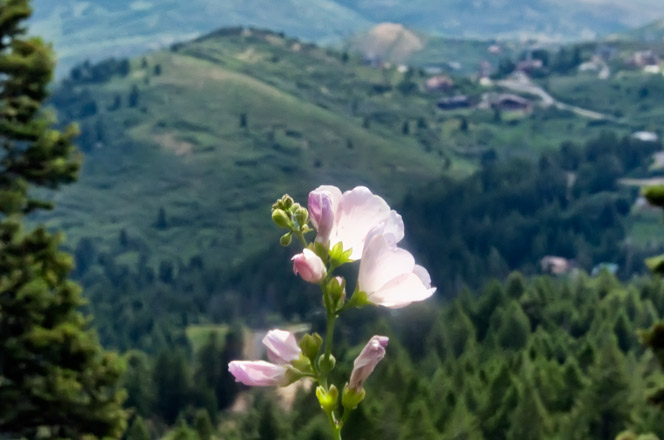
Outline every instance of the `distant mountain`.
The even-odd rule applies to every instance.
[[[645,24],[655,16],[664,16],[664,3],[660,0],[570,0],[420,0],[336,0],[342,5],[359,13],[367,20],[376,22],[387,21],[400,23],[424,31],[454,37],[495,38],[533,37],[544,39],[561,40],[588,39]]]
[[[270,29],[309,41],[324,42],[338,42],[352,35],[366,31],[375,24],[388,21],[401,24],[420,31],[455,38],[536,38],[554,40],[590,39],[644,25],[655,16],[664,16],[664,3],[660,0],[558,0],[289,0],[277,2],[270,0],[191,0],[186,2],[175,0],[75,0],[64,2],[49,0],[34,0],[35,15],[32,24],[32,31],[53,43],[59,55],[58,71],[61,76],[74,64],[87,59],[97,60],[112,56],[126,56],[165,46],[175,41],[182,41],[223,26],[251,26]]]
[[[339,40],[369,26],[369,22],[357,13],[331,0],[283,0],[278,2],[278,8],[272,0],[191,0],[186,2],[175,0],[76,0],[63,2],[50,0],[33,0],[34,14],[31,30],[54,44],[59,57],[58,73],[62,76],[72,65],[86,59],[97,60],[113,56],[128,56],[165,46],[174,42],[186,40],[224,26],[238,25],[268,28],[304,39],[320,41]]]
[[[664,41],[664,19],[656,21],[648,24],[648,25],[634,29],[618,34],[612,35],[611,38],[623,38],[648,42]]]

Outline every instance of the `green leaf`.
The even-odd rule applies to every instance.
[[[645,198],[647,199],[650,204],[663,208],[664,208],[664,186],[660,185],[656,186],[652,186],[645,188],[644,193]]]
[[[664,274],[664,254],[646,259],[646,264],[650,270],[654,273],[659,274]]]

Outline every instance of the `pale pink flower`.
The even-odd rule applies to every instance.
[[[297,343],[294,335],[290,332],[277,329],[269,331],[263,339],[262,342],[266,346],[268,358],[276,364],[288,364],[300,357],[301,350]]]
[[[355,360],[354,365],[349,382],[348,387],[356,391],[360,391],[363,387],[365,381],[373,371],[378,363],[383,359],[386,353],[386,349],[389,339],[388,337],[376,335],[372,337]]]
[[[358,281],[359,289],[367,294],[367,298],[370,303],[391,308],[400,308],[408,305],[412,302],[421,301],[430,297],[437,289],[431,287],[431,282],[428,272],[422,266],[416,265],[413,256],[407,251],[396,247],[396,241],[392,235],[371,232],[364,246],[363,257],[359,268]]]
[[[292,258],[293,264],[293,270],[296,275],[300,275],[303,280],[313,283],[319,283],[326,277],[326,267],[322,260],[314,252],[309,249],[305,248],[302,253],[296,255]]]
[[[400,215],[390,208],[388,204],[380,197],[371,193],[368,188],[360,186],[341,194],[340,190],[333,186],[321,186],[310,193],[309,202],[310,216],[314,225],[318,232],[317,241],[329,245],[330,249],[338,243],[342,243],[344,250],[352,249],[350,260],[357,260],[362,257],[365,239],[370,231],[380,231],[394,235],[397,241],[401,240],[404,235],[403,223]]]
[[[278,386],[285,385],[287,381],[286,376],[287,368],[283,366],[263,361],[233,361],[229,363],[229,371],[234,376],[237,381],[249,386]]]

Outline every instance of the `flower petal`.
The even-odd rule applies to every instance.
[[[262,341],[267,349],[267,354],[270,361],[276,364],[287,364],[299,358],[301,352],[294,335],[290,332],[278,329],[273,329],[266,334]]]
[[[368,301],[375,304],[390,308],[399,308],[404,307],[413,302],[421,301],[430,297],[435,293],[436,289],[425,285],[417,274],[412,273],[403,274],[393,279],[378,290],[368,293]]]
[[[369,294],[380,289],[396,277],[403,274],[410,274],[413,270],[415,263],[413,256],[407,251],[394,246],[392,237],[378,234],[373,234],[365,244],[363,255],[359,270],[358,281],[360,290]]]
[[[361,258],[365,239],[367,235],[376,225],[387,222],[391,218],[390,223],[397,219],[389,213],[391,208],[381,197],[374,195],[367,187],[357,187],[352,190],[345,192],[340,201],[335,217],[335,223],[330,235],[330,248],[339,242],[343,244],[344,250],[352,249],[350,260],[357,260]]]

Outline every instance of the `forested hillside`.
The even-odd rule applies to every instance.
[[[373,311],[354,311],[339,332],[344,343],[337,365],[349,366],[367,335],[378,333],[391,336],[387,356],[366,385],[369,398],[351,418],[344,438],[357,439],[391,438],[396,439],[614,439],[621,432],[664,434],[660,410],[646,402],[650,390],[662,382],[663,376],[652,354],[644,350],[636,331],[650,327],[664,312],[664,286],[661,281],[643,279],[624,286],[606,272],[593,280],[582,274],[570,280],[557,280],[542,276],[529,282],[516,272],[503,284],[493,281],[473,295],[469,291],[439,307],[416,306],[394,315]],[[150,360],[132,353],[127,376],[129,403],[137,412],[127,439],[138,439],[136,425],[146,425],[151,432],[163,430],[163,423],[173,423],[181,414],[173,435],[206,438],[206,418],[219,423],[219,438],[229,439],[328,439],[325,420],[311,403],[313,390],[299,388],[291,404],[292,392],[276,395],[270,390],[254,390],[248,395],[225,376],[226,362],[238,353],[238,331],[212,334],[199,350],[188,355],[168,349]],[[239,391],[241,405],[217,414],[217,409],[228,408]],[[334,372],[342,377],[350,372],[341,367]]]

